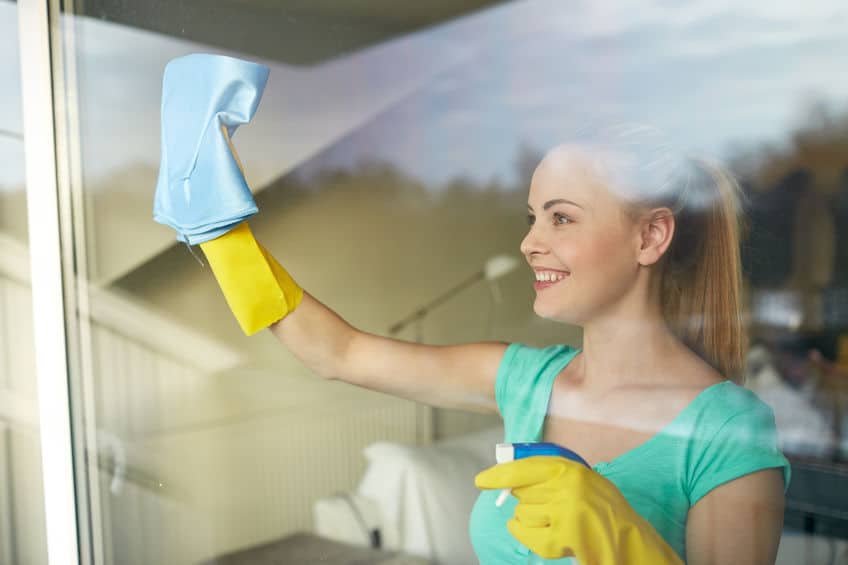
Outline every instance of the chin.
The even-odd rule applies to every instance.
[[[540,304],[538,298],[534,303],[533,309],[535,314],[544,319],[556,322],[569,324],[580,325],[579,321],[572,311],[563,308],[562,305],[555,306],[551,305]]]

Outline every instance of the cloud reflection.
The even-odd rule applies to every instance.
[[[524,141],[543,148],[561,142],[575,123],[588,116],[610,115],[652,123],[674,134],[688,150],[717,154],[731,142],[756,142],[778,138],[790,128],[800,105],[811,92],[828,99],[848,97],[848,80],[840,54],[848,51],[848,8],[844,2],[738,4],[730,1],[671,4],[665,1],[609,3],[533,0],[504,4],[312,67],[296,68],[271,61],[272,78],[254,124],[241,130],[236,141],[254,187],[262,186],[336,144],[314,167],[345,167],[367,160],[386,160],[435,187],[459,176],[482,179],[509,177],[517,146]],[[158,168],[158,109],[162,69],[169,59],[194,51],[217,51],[210,47],[94,19],[75,17],[71,23],[78,45],[78,80],[85,172],[90,179],[139,162]],[[0,2],[0,109],[0,128],[20,130],[20,117],[8,108],[20,107],[14,4]],[[22,168],[1,171],[0,186],[22,183]]]

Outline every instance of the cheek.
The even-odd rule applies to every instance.
[[[628,268],[634,261],[628,240],[621,234],[607,232],[584,238],[568,248],[568,252],[571,256],[569,264],[575,273],[580,275],[580,278],[601,278]]]
[[[631,288],[638,271],[631,241],[626,235],[609,230],[602,234],[590,234],[580,238],[572,237],[557,246],[556,253],[560,261],[571,270],[572,276],[567,285],[538,296],[534,308],[538,316],[563,322],[581,325],[599,308],[616,300]]]

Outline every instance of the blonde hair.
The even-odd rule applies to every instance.
[[[740,245],[740,232],[744,221],[741,212],[741,192],[738,184],[728,172],[716,164],[699,159],[693,163],[709,180],[701,189],[711,191],[710,206],[687,206],[685,201],[675,212],[676,233],[666,254],[661,277],[661,292],[663,312],[670,326],[683,342],[728,379],[740,383],[743,379],[748,346],[748,335],[743,321],[742,276]]]
[[[668,207],[675,217],[675,231],[671,244],[658,264],[660,276],[659,284],[663,313],[667,323],[678,338],[725,377],[737,383],[743,380],[749,337],[743,321],[742,278],[740,235],[743,226],[742,203],[744,196],[732,175],[717,164],[679,153],[664,134],[655,128],[638,124],[617,124],[611,127],[597,128],[586,138],[576,140],[579,145],[590,150],[598,169],[607,179],[612,190],[623,199],[628,216],[635,219],[651,208]]]

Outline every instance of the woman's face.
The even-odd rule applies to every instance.
[[[528,200],[529,231],[521,244],[521,251],[536,274],[534,311],[541,317],[582,326],[594,317],[614,311],[633,287],[639,268],[637,257],[641,242],[638,225],[627,216],[620,200],[606,187],[602,178],[590,163],[587,153],[574,147],[560,146],[546,155],[532,176]]]

